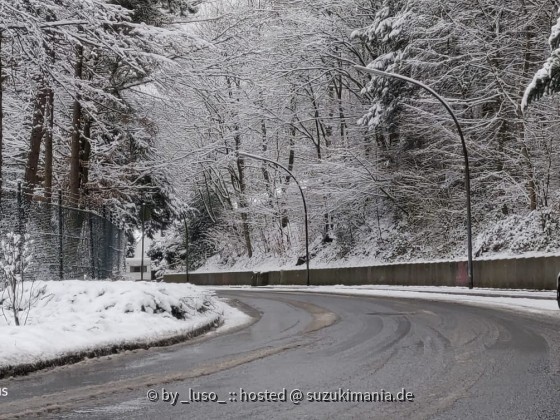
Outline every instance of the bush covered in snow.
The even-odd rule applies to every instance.
[[[11,232],[5,235],[0,241],[0,308],[7,321],[7,312],[11,313],[11,317],[16,326],[26,322],[27,318],[21,319],[20,315],[25,312],[30,310],[37,297],[32,283],[26,288],[24,287],[25,273],[31,262],[32,254],[31,249],[32,243],[28,235],[22,235]]]
[[[80,354],[84,356],[109,353],[121,349],[150,345],[183,336],[187,337],[202,329],[207,329],[222,322],[225,304],[214,297],[213,292],[188,284],[171,284],[150,282],[104,281],[37,281],[33,287],[41,291],[36,303],[30,310],[26,327],[16,327],[6,318],[0,318],[0,372],[11,366],[25,364],[43,365],[53,360],[62,360],[69,355]],[[24,292],[29,294],[32,284],[24,284]]]

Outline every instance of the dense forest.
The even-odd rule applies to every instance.
[[[165,171],[159,170],[156,144],[158,125],[142,107],[137,90],[154,82],[157,75],[173,63],[173,57],[183,54],[192,44],[184,42],[183,32],[165,29],[166,25],[195,11],[194,7],[181,0],[159,2],[143,0],[120,1],[88,0],[81,1],[59,0],[1,0],[0,5],[0,164],[2,187],[7,190],[12,189],[19,183],[23,184],[27,196],[40,201],[61,200],[70,207],[108,209],[130,227],[138,223],[140,202],[144,201],[154,208],[151,227],[164,227],[177,213],[180,206],[173,194],[173,187]]]
[[[190,266],[258,267],[270,264],[293,267],[304,254],[304,215],[298,183],[306,197],[313,264],[340,264],[450,258],[466,256],[466,216],[463,150],[453,120],[438,101],[419,87],[393,78],[378,77],[356,70],[356,64],[403,75],[423,82],[444,97],[452,107],[464,132],[470,163],[475,257],[507,253],[554,252],[560,248],[560,175],[559,154],[560,102],[554,94],[560,88],[558,2],[549,0],[476,0],[439,2],[432,0],[227,0],[214,2],[174,0],[0,0],[0,166],[3,186],[10,188],[20,180],[35,200],[51,200],[59,190],[66,201],[78,207],[107,206],[132,229],[139,224],[141,201],[148,207],[148,232],[165,229],[150,254],[163,266],[182,263],[188,230]]]

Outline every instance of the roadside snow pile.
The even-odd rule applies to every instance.
[[[10,312],[5,307],[0,318],[0,374],[18,365],[41,367],[64,363],[65,359],[78,360],[85,357],[111,353],[118,350],[165,343],[176,338],[187,338],[219,324],[223,321],[224,310],[231,314],[231,308],[216,298],[213,292],[187,284],[173,284],[146,282],[75,281],[63,281],[35,282],[32,286],[37,299],[27,314],[20,314],[20,320],[27,322],[25,326],[15,326]],[[28,290],[23,294],[30,296]]]

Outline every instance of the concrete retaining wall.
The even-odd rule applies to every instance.
[[[451,262],[394,264],[364,267],[310,269],[310,285],[364,285],[368,284],[401,285],[468,286],[466,261],[449,261]],[[474,287],[485,288],[556,290],[557,275],[560,271],[560,256],[489,260],[474,260]],[[238,272],[194,273],[189,275],[190,282],[197,285],[247,285],[254,286],[277,285],[306,285],[306,270],[283,270],[260,273],[250,271]],[[186,274],[171,274],[163,277],[165,282],[186,282]]]

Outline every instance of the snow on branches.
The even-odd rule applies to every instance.
[[[552,28],[550,37],[548,41],[552,51],[549,57],[541,69],[536,72],[531,82],[527,87],[524,94],[521,105],[523,110],[527,109],[528,105],[546,95],[550,95],[560,91],[560,17],[557,22]]]
[[[8,232],[0,242],[0,287],[1,291],[0,300],[0,306],[5,317],[6,317],[5,310],[11,311],[16,326],[26,322],[20,318],[20,313],[29,309],[34,299],[32,291],[30,296],[25,296],[24,287],[25,273],[30,265],[32,257],[31,242],[28,234],[23,235],[12,232]]]

